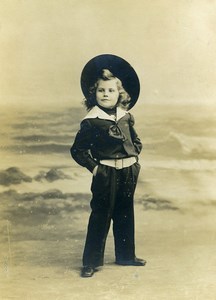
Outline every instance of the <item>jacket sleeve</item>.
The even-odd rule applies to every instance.
[[[70,150],[71,154],[71,155],[76,162],[80,165],[87,168],[88,170],[92,172],[93,170],[98,164],[92,157],[90,152],[92,141],[92,128],[91,124],[89,120],[85,120],[81,122],[80,129],[77,134],[75,138],[74,142]]]
[[[133,115],[130,114],[130,129],[132,141],[138,154],[140,154],[140,153],[142,149],[142,143],[134,127],[135,121]]]

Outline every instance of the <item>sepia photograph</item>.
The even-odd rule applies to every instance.
[[[119,0],[81,0],[0,0],[0,228],[0,300],[9,300],[215,300],[216,290],[216,189],[215,185],[216,167],[216,0]]]

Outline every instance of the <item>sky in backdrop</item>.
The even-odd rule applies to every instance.
[[[66,106],[79,105],[83,97],[80,88],[80,76],[83,66],[94,56],[105,53],[111,53],[122,57],[128,61],[136,70],[140,79],[141,85],[140,103],[152,103],[156,104],[171,103],[191,103],[214,104],[216,93],[216,0],[154,0],[150,1],[130,0],[107,1],[101,0],[45,0],[0,0],[0,105],[7,104],[27,106],[57,105]]]

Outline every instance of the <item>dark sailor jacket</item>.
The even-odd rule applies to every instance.
[[[142,149],[142,144],[134,128],[134,119],[132,115],[119,107],[117,107],[117,113],[116,120],[114,116],[108,114],[97,106],[94,106],[82,121],[80,125],[80,129],[76,135],[74,143],[71,148],[71,154],[75,161],[82,166],[85,167],[92,172],[95,166],[99,164],[101,159],[115,159],[131,157],[138,157],[138,155]]]

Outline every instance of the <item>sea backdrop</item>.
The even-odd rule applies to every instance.
[[[140,181],[137,188],[137,194],[172,201],[177,205],[185,205],[189,202],[200,202],[204,204],[215,203],[216,197],[215,183],[216,167],[216,110],[212,106],[168,105],[151,105],[147,104],[132,110],[136,120],[136,129],[143,143],[143,150],[140,156],[140,161],[142,168],[140,176]],[[70,157],[70,149],[82,118],[86,113],[84,107],[70,107],[62,109],[28,109],[23,111],[19,108],[3,107],[0,113],[1,121],[1,142],[0,149],[1,161],[0,188],[1,192],[12,190],[19,192],[30,192],[39,193],[51,189],[57,189],[64,193],[83,192],[89,193],[89,187],[91,180],[91,175],[88,170],[77,165]]]

